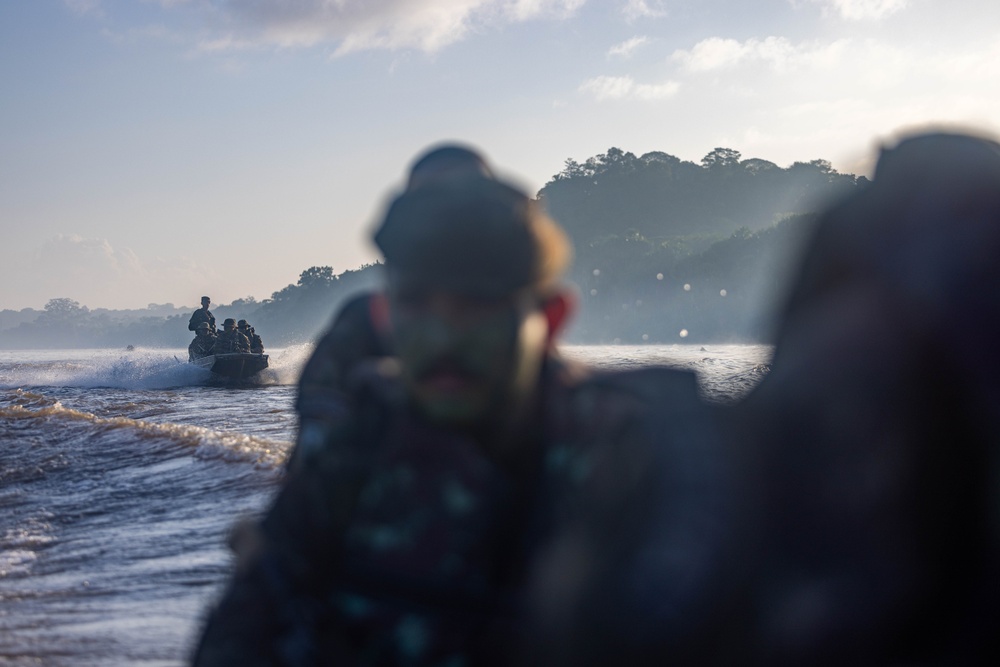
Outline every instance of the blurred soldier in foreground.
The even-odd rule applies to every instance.
[[[373,320],[371,293],[363,293],[347,301],[336,314],[330,328],[318,342],[300,377],[296,405],[299,418],[299,428],[295,446],[287,460],[290,469],[299,465],[322,446],[329,432],[345,413],[347,402],[346,397],[351,375],[359,362],[389,355],[389,342],[376,332]],[[427,150],[410,167],[406,190],[411,191],[424,185],[477,175],[486,178],[492,178],[492,171],[483,156],[474,149],[456,144],[446,144]]]
[[[261,337],[255,333],[255,332],[246,319],[242,319],[237,322],[238,330],[249,340],[249,351],[252,353],[257,353],[262,354],[264,350]]]
[[[914,137],[882,152],[872,186],[825,212],[781,321],[771,372],[743,407],[742,435],[756,433],[766,546],[756,596],[756,653],[764,665],[987,665],[1000,661],[1000,331],[1000,144],[967,136],[939,134]]]
[[[212,334],[216,334],[215,316],[209,311],[210,299],[207,295],[201,298],[201,308],[195,311],[190,318],[188,327],[190,331],[197,331],[197,327],[202,323],[208,323]]]
[[[592,375],[557,358],[553,341],[569,315],[571,300],[558,283],[570,251],[564,233],[522,193],[498,181],[473,176],[426,184],[394,200],[375,238],[386,259],[387,289],[373,298],[374,322],[398,357],[359,365],[348,388],[349,409],[306,464],[293,469],[269,513],[255,530],[241,536],[239,562],[231,586],[207,622],[195,665],[405,664],[410,665],[511,664],[660,664],[709,657],[719,646],[708,640],[727,612],[727,556],[731,556],[732,517],[719,447],[689,374],[658,369]]]
[[[215,354],[250,352],[250,343],[246,336],[237,329],[236,320],[232,318],[227,318],[224,322],[224,331],[218,334],[215,345]]]
[[[208,322],[203,322],[197,326],[195,339],[189,345],[189,361],[213,354],[216,341],[216,337],[211,331]]]

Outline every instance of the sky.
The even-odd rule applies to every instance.
[[[72,298],[92,308],[143,308],[152,303],[196,306],[202,293],[223,304],[244,297],[267,298],[311,266],[332,266],[337,273],[378,259],[369,239],[374,224],[416,154],[439,141],[460,141],[483,149],[499,173],[535,193],[572,158],[581,162],[614,146],[638,154],[657,150],[696,162],[717,146],[783,165],[824,158],[842,172],[869,173],[878,146],[926,126],[967,127],[993,135],[1000,129],[1000,3],[995,0],[530,0],[0,0],[0,308],[41,308],[50,298]]]

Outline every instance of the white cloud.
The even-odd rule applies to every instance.
[[[600,76],[588,80],[579,86],[580,91],[592,94],[598,101],[602,101],[610,99],[620,99],[626,97],[635,84],[631,77],[622,77]]]
[[[515,20],[523,21],[545,16],[550,16],[562,18],[570,16],[584,4],[587,0],[509,0],[504,11]]]
[[[608,57],[619,57],[625,59],[630,58],[636,49],[648,42],[647,36],[637,36],[610,48],[608,52]]]
[[[762,62],[777,70],[793,69],[804,66],[824,68],[833,68],[842,61],[850,46],[850,40],[844,39],[828,43],[805,42],[795,45],[785,38],[772,36],[762,39],[752,38],[742,42],[732,39],[713,37],[700,41],[691,50],[676,50],[670,58],[690,72],[701,72],[733,68],[744,63]]]
[[[634,89],[632,97],[641,100],[655,100],[668,98],[676,94],[679,89],[679,85],[677,82],[669,81],[662,84],[637,84]]]
[[[835,14],[846,20],[860,21],[865,20],[879,20],[904,9],[908,6],[909,0],[810,0],[814,3],[822,5],[824,15]]]
[[[731,67],[747,57],[748,51],[747,45],[736,40],[716,37],[712,37],[698,42],[690,51],[676,50],[671,58],[690,71],[704,71],[722,68]]]
[[[656,0],[652,4],[646,0],[628,0],[622,11],[626,20],[630,22],[643,18],[660,18],[666,16],[667,12],[662,8],[662,2]]]
[[[597,101],[632,99],[645,101],[662,99],[670,97],[677,93],[680,85],[676,82],[670,81],[660,84],[638,84],[629,76],[599,76],[588,80],[581,84],[578,91],[593,95]]]
[[[561,20],[571,17],[587,0],[300,0],[278,3],[271,0],[225,0],[218,6],[225,28],[204,42],[201,49],[209,51],[265,45],[284,47],[307,47],[325,43],[336,44],[335,55],[373,49],[416,49],[426,52],[435,52],[466,37],[474,31],[514,23],[545,19]],[[213,4],[207,0],[198,0],[202,6]]]

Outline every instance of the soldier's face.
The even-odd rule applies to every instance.
[[[476,427],[502,417],[519,399],[534,392],[548,339],[548,325],[535,300],[525,295],[493,299],[475,298],[447,292],[410,289],[401,281],[390,283],[389,300],[392,338],[401,363],[403,379],[412,402],[425,417],[436,423],[461,427]]]

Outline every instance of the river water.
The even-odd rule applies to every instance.
[[[294,384],[312,346],[305,345],[270,351],[271,366],[254,386],[235,386],[216,383],[208,372],[181,362],[187,350],[139,349],[128,352],[116,350],[0,351],[0,665],[182,665],[187,662],[205,611],[226,580],[231,562],[224,540],[235,519],[263,511],[281,478],[282,463],[295,436]],[[626,368],[644,365],[673,365],[696,371],[706,400],[725,401],[741,397],[763,377],[772,350],[767,345],[652,346],[576,346],[564,348],[565,355],[601,367]]]

